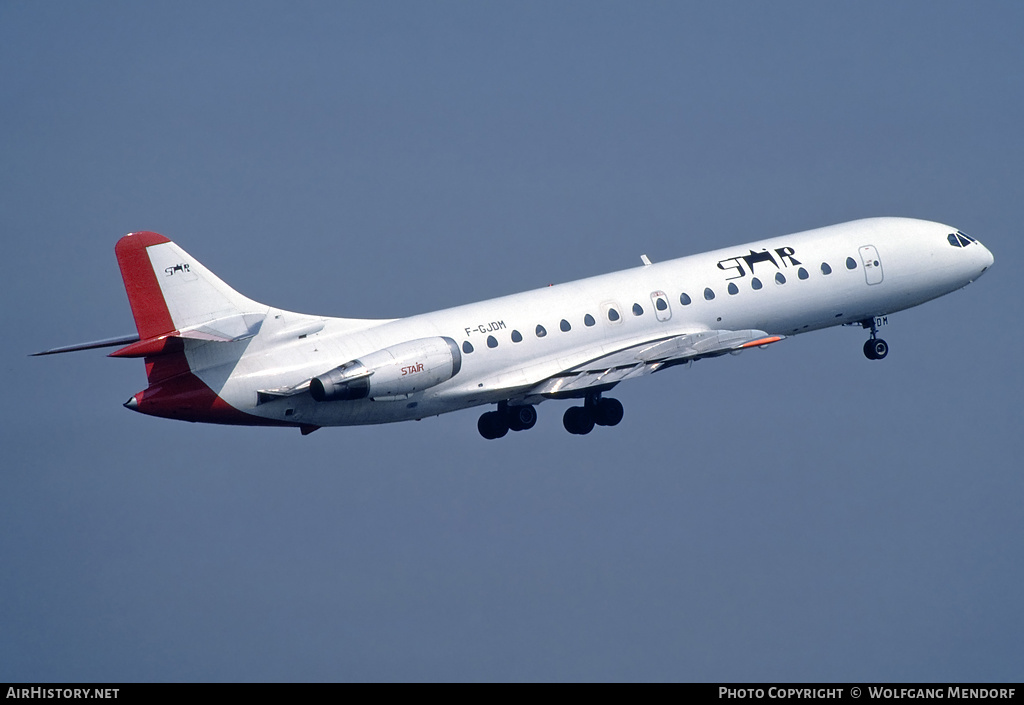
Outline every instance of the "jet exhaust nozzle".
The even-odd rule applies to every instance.
[[[371,372],[360,361],[353,361],[313,378],[310,382],[310,394],[318,402],[362,399],[368,397],[370,389],[369,380]]]

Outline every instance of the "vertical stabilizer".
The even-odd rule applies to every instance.
[[[143,231],[129,234],[118,240],[115,250],[141,342],[174,334],[183,337],[213,340],[230,340],[248,337],[255,333],[268,308],[239,294],[173,242],[156,233]]]

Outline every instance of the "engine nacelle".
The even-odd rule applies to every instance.
[[[451,379],[461,369],[462,355],[454,339],[446,337],[432,337],[402,343],[366,355],[313,378],[310,383],[310,393],[317,402],[364,399],[365,398],[398,397],[421,391]]]

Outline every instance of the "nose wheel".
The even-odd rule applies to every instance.
[[[868,321],[864,321],[861,325],[865,328],[870,329],[871,335],[870,339],[866,341],[863,347],[863,354],[870,360],[883,360],[888,354],[889,350],[888,345],[885,340],[877,337],[877,330],[876,319],[873,318]]]
[[[872,338],[865,342],[863,349],[864,355],[870,360],[880,360],[885,358],[888,353],[888,344],[882,338]]]

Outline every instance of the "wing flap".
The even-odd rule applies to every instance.
[[[783,336],[769,336],[766,332],[753,329],[735,331],[727,330],[716,330],[678,336],[661,342],[640,352],[638,358],[644,361],[690,359],[721,354],[749,347],[764,345],[781,340]]]
[[[784,336],[772,335],[756,329],[739,330],[712,330],[680,335],[664,339],[628,346],[559,372],[529,388],[522,396],[555,395],[572,394],[589,388],[613,385],[625,380],[654,373],[664,367],[687,363],[705,357],[713,357],[754,347],[761,347],[782,340]]]
[[[571,392],[591,387],[615,384],[621,381],[653,372],[646,369],[655,366],[642,363],[637,363],[632,366],[613,368],[602,371],[590,371],[560,375],[547,380],[529,390],[529,395],[544,395]]]

